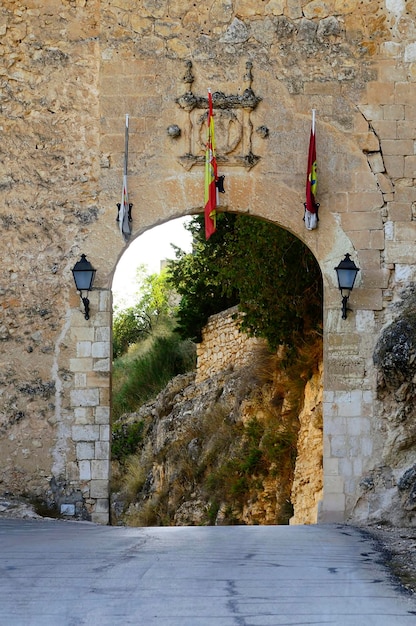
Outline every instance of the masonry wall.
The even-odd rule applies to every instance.
[[[204,118],[207,87],[223,94],[214,100],[219,167],[226,177],[226,194],[221,199],[221,210],[246,213],[289,229],[309,246],[321,266],[324,284],[324,494],[322,520],[354,518],[355,505],[360,498],[360,516],[366,518],[365,497],[359,484],[383,459],[383,418],[376,401],[376,376],[372,357],[379,332],[394,318],[404,289],[415,281],[416,75],[415,2],[400,0],[335,0],[203,1],[101,0],[4,0],[0,9],[1,111],[0,207],[2,255],[0,271],[0,490],[28,494],[101,522],[106,522],[107,470],[110,370],[96,370],[98,363],[110,358],[111,280],[117,261],[127,245],[120,236],[115,219],[121,192],[125,114],[130,113],[129,195],[133,206],[133,239],[153,226],[179,216],[202,212]],[[318,230],[308,232],[302,222],[307,152],[312,108],[316,108],[320,217]],[[70,270],[84,252],[97,270],[90,320],[84,319]],[[348,251],[361,269],[347,320],[341,320],[339,295],[334,268]],[[398,478],[409,462],[403,457],[393,471]]]
[[[257,347],[263,345],[263,341],[239,332],[238,322],[240,315],[236,306],[210,317],[202,332],[202,342],[197,345],[197,361],[196,384],[211,377],[217,373],[229,367],[235,368],[242,367],[250,362],[253,357],[253,353]]]

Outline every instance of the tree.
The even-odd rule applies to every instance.
[[[139,297],[137,304],[122,310],[115,311],[113,322],[113,358],[117,358],[126,352],[130,346],[142,340],[151,333],[152,329],[163,319],[165,321],[174,317],[177,304],[177,298],[168,279],[167,269],[163,270],[158,274],[145,275],[145,266],[140,266],[137,271],[137,279],[140,284]]]
[[[168,263],[168,279],[175,290],[181,297],[177,312],[177,320],[178,330],[183,338],[189,338],[197,342],[201,341],[201,334],[209,316],[226,309],[238,303],[238,292],[229,284],[223,284],[224,276],[220,276],[219,267],[227,256],[227,234],[233,232],[236,215],[222,213],[217,219],[221,225],[215,233],[206,242],[203,217],[195,217],[185,228],[190,231],[193,237],[193,248],[192,253],[186,253],[174,246],[176,259]]]
[[[193,252],[189,254],[176,250],[176,260],[169,263],[169,278],[175,288],[182,297],[178,311],[179,330],[183,337],[190,337],[200,341],[201,331],[209,316],[237,303],[244,316],[241,328],[252,335],[265,338],[273,350],[279,345],[296,346],[309,331],[319,329],[322,321],[322,280],[319,266],[309,249],[293,235],[271,223],[244,215],[221,214],[216,232],[205,242],[202,217],[196,217],[189,226],[194,238]]]

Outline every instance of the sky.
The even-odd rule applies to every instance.
[[[139,288],[136,278],[137,267],[143,264],[147,266],[147,274],[158,273],[160,269],[160,262],[165,259],[174,259],[175,255],[171,243],[179,247],[187,252],[191,252],[192,241],[191,234],[184,228],[184,224],[190,221],[190,217],[172,220],[149,230],[134,240],[120,259],[115,272],[113,283],[113,307],[125,308],[134,304],[136,299],[135,295]]]

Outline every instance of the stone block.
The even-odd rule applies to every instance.
[[[94,423],[93,414],[91,407],[76,407],[74,410],[74,415],[75,421],[74,419],[76,425],[85,425]]]
[[[357,231],[383,229],[383,225],[380,213],[377,211],[358,211],[352,212],[341,215],[341,224],[346,231]]]
[[[404,160],[404,176],[407,178],[416,178],[416,156],[406,156]]]
[[[385,269],[362,269],[362,280],[361,287],[366,289],[368,288],[373,289],[380,288],[384,289],[388,287],[388,284],[390,276],[390,271]]]
[[[107,499],[109,496],[109,480],[91,480],[90,487],[90,498]]]
[[[92,512],[91,515],[91,521],[96,524],[106,525],[109,524],[109,513],[103,512]]]
[[[376,324],[375,323],[375,316],[373,311],[364,310],[360,310],[356,312],[356,326],[357,330],[361,333],[365,333],[374,332]]]
[[[395,84],[393,81],[384,83],[377,81],[367,83],[367,96],[368,100],[373,106],[376,104],[382,105],[391,104],[395,103]]]
[[[361,268],[374,269],[380,269],[380,250],[362,249],[358,251],[358,261],[357,265]]]
[[[71,326],[70,335],[72,340],[76,342],[79,341],[94,341],[94,329],[91,327],[85,327]]]
[[[78,461],[89,460],[95,458],[95,443],[82,441],[76,444],[76,456]]]
[[[387,176],[382,173],[377,173],[376,178],[378,186],[383,195],[383,204],[385,199],[393,199],[394,188],[390,177]]]
[[[373,173],[380,173],[385,171],[385,167],[384,162],[382,156],[379,152],[375,152],[367,155],[367,159],[371,169]]]
[[[99,426],[100,438],[99,436],[100,441],[106,442],[111,440],[111,433],[110,426],[108,425],[101,425]]]
[[[347,440],[345,436],[341,435],[335,435],[330,437],[330,446],[331,444],[330,452],[330,456],[337,458],[342,458],[346,456],[347,449]]]
[[[91,355],[91,347],[92,345],[90,341],[78,341],[76,347],[76,356],[79,357],[90,357]]]
[[[93,358],[108,358],[110,355],[110,343],[108,342],[94,342],[92,345],[92,354]]]
[[[415,248],[414,243],[394,242],[386,242],[385,253],[385,262],[391,264],[414,264],[415,260]]]
[[[356,436],[364,435],[370,433],[370,422],[368,418],[359,415],[356,417],[349,417],[347,420],[347,431],[349,435]]]
[[[401,104],[415,105],[416,97],[416,85],[413,83],[407,81],[405,82],[396,82],[394,91],[395,93],[395,102]],[[415,57],[412,61],[416,61],[416,43],[413,43],[406,47],[405,58],[406,61],[406,55],[412,46],[413,46],[412,50],[414,51]]]
[[[384,250],[385,244],[385,238],[384,231],[382,230],[373,230],[371,231],[370,232],[370,249],[383,250]]]
[[[108,406],[97,406],[95,412],[95,423],[97,424],[108,425],[110,421],[110,407]]]
[[[340,459],[339,462],[339,474],[344,477],[349,477],[353,475],[353,462],[350,458],[346,458],[344,459]]]
[[[374,129],[381,140],[386,139],[397,139],[397,122],[394,120],[388,120],[385,119],[381,120],[374,120],[373,125]]]
[[[360,441],[361,445],[361,455],[357,455],[360,456],[369,458],[372,456],[374,443],[372,437],[368,436],[364,437],[362,437]]]
[[[270,0],[265,7],[265,14],[268,15],[270,14],[278,16],[283,15],[284,10],[286,6],[286,4],[285,0]]]
[[[358,107],[362,113],[366,120],[370,121],[377,120],[383,120],[383,108],[378,104],[371,102],[371,104],[359,104]]]
[[[327,420],[327,422],[324,426],[325,434],[328,435],[345,435],[347,432],[347,428],[345,419],[341,417],[332,417],[331,419]],[[336,404],[334,408],[336,414],[339,415],[339,408]]]
[[[370,211],[382,207],[384,203],[382,195],[380,191],[370,192],[361,191],[357,193],[350,193],[348,196],[348,212],[361,212]],[[372,174],[371,175],[372,184],[374,184],[374,178]]]
[[[395,189],[395,200],[398,202],[407,202],[411,203],[416,201],[416,188],[413,184],[413,181],[407,181],[404,178],[403,181],[397,181]],[[403,182],[406,181],[406,184]]]
[[[359,251],[366,250],[371,250],[371,230],[363,230],[361,231],[357,230],[355,231],[350,231],[348,234],[353,245],[355,249]]]
[[[70,370],[73,372],[87,372],[91,370],[92,368],[93,362],[92,358],[71,358],[70,361]]]
[[[328,457],[330,458],[324,458],[324,472],[325,476],[338,476],[340,473],[340,466],[339,468],[340,460],[338,460],[340,459]]]
[[[99,404],[102,406],[110,406],[111,400],[110,395],[110,391],[109,387],[107,388],[100,388],[99,393],[100,399]]]
[[[416,105],[414,104],[408,104],[410,105],[405,105],[405,118],[407,121],[416,120]]]
[[[395,241],[398,242],[402,241],[404,242],[415,243],[416,239],[416,224],[415,220],[410,222],[395,222]]]
[[[353,311],[360,309],[374,310],[375,311],[382,310],[383,306],[382,295],[382,289],[371,289],[367,288],[365,289],[354,289],[354,290],[350,299],[350,305]]]
[[[402,178],[404,175],[404,156],[394,156],[384,155],[384,161],[385,167],[387,174],[394,178]]]
[[[72,437],[73,441],[78,442],[87,442],[98,441],[100,438],[100,426],[96,425],[77,425],[72,427]]]
[[[105,358],[107,359],[99,359],[95,360],[93,367],[93,371],[98,372],[110,372],[111,368],[111,362],[109,358]]]
[[[78,388],[85,388],[87,385],[87,374],[85,373],[76,373],[74,377],[74,386]]]
[[[98,498],[96,501],[95,507],[94,509],[94,513],[108,513],[109,511],[109,499],[107,498]]]
[[[344,478],[341,476],[325,476],[324,482],[325,494],[342,494],[344,491]]]
[[[384,156],[408,156],[414,154],[414,144],[413,139],[385,139],[381,138],[381,145],[382,151]]]
[[[382,107],[383,111],[383,120],[387,122],[396,121],[405,119],[405,106],[402,104],[387,104]],[[376,121],[374,127],[382,122],[380,121]],[[393,128],[396,129],[396,123]],[[384,127],[381,125],[380,130]],[[387,138],[395,138],[393,137],[384,137]]]
[[[108,327],[99,327],[95,328],[95,339],[94,337],[95,342],[105,342],[110,343],[111,339],[111,330],[110,326],[106,326]]]
[[[416,120],[405,120],[397,123],[397,137],[400,139],[416,138]]]
[[[87,387],[92,388],[108,388],[110,385],[110,377],[109,372],[96,372],[94,371],[87,374]]]
[[[70,392],[71,404],[72,407],[82,407],[95,406],[99,404],[99,393],[98,389],[75,389]]]
[[[112,308],[112,297],[111,290],[101,290],[99,294],[99,298],[98,309],[101,312],[111,312]],[[136,76],[135,79],[136,81]]]
[[[110,444],[109,442],[97,441],[99,442],[95,442],[95,447],[94,456],[91,458],[94,458],[98,460],[109,460],[110,458]]]
[[[345,509],[345,495],[341,493],[329,493],[326,496],[326,475],[324,478],[324,493],[323,512],[325,516],[326,521],[341,521],[343,517],[334,519],[331,515],[339,512],[343,516]]]
[[[102,459],[96,459],[91,461],[91,476],[92,480],[104,480],[109,479],[110,468],[110,464],[108,458],[104,460]]]
[[[91,462],[88,460],[80,460],[78,464],[79,466],[79,477],[81,481],[87,481],[91,480],[92,475],[91,474]]]

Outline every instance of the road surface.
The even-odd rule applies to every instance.
[[[1,519],[0,524],[0,626],[126,626],[278,626],[282,625],[385,626],[416,626],[416,601],[399,590],[391,580],[372,541],[352,527],[339,525],[134,528],[106,527],[76,522]]]

